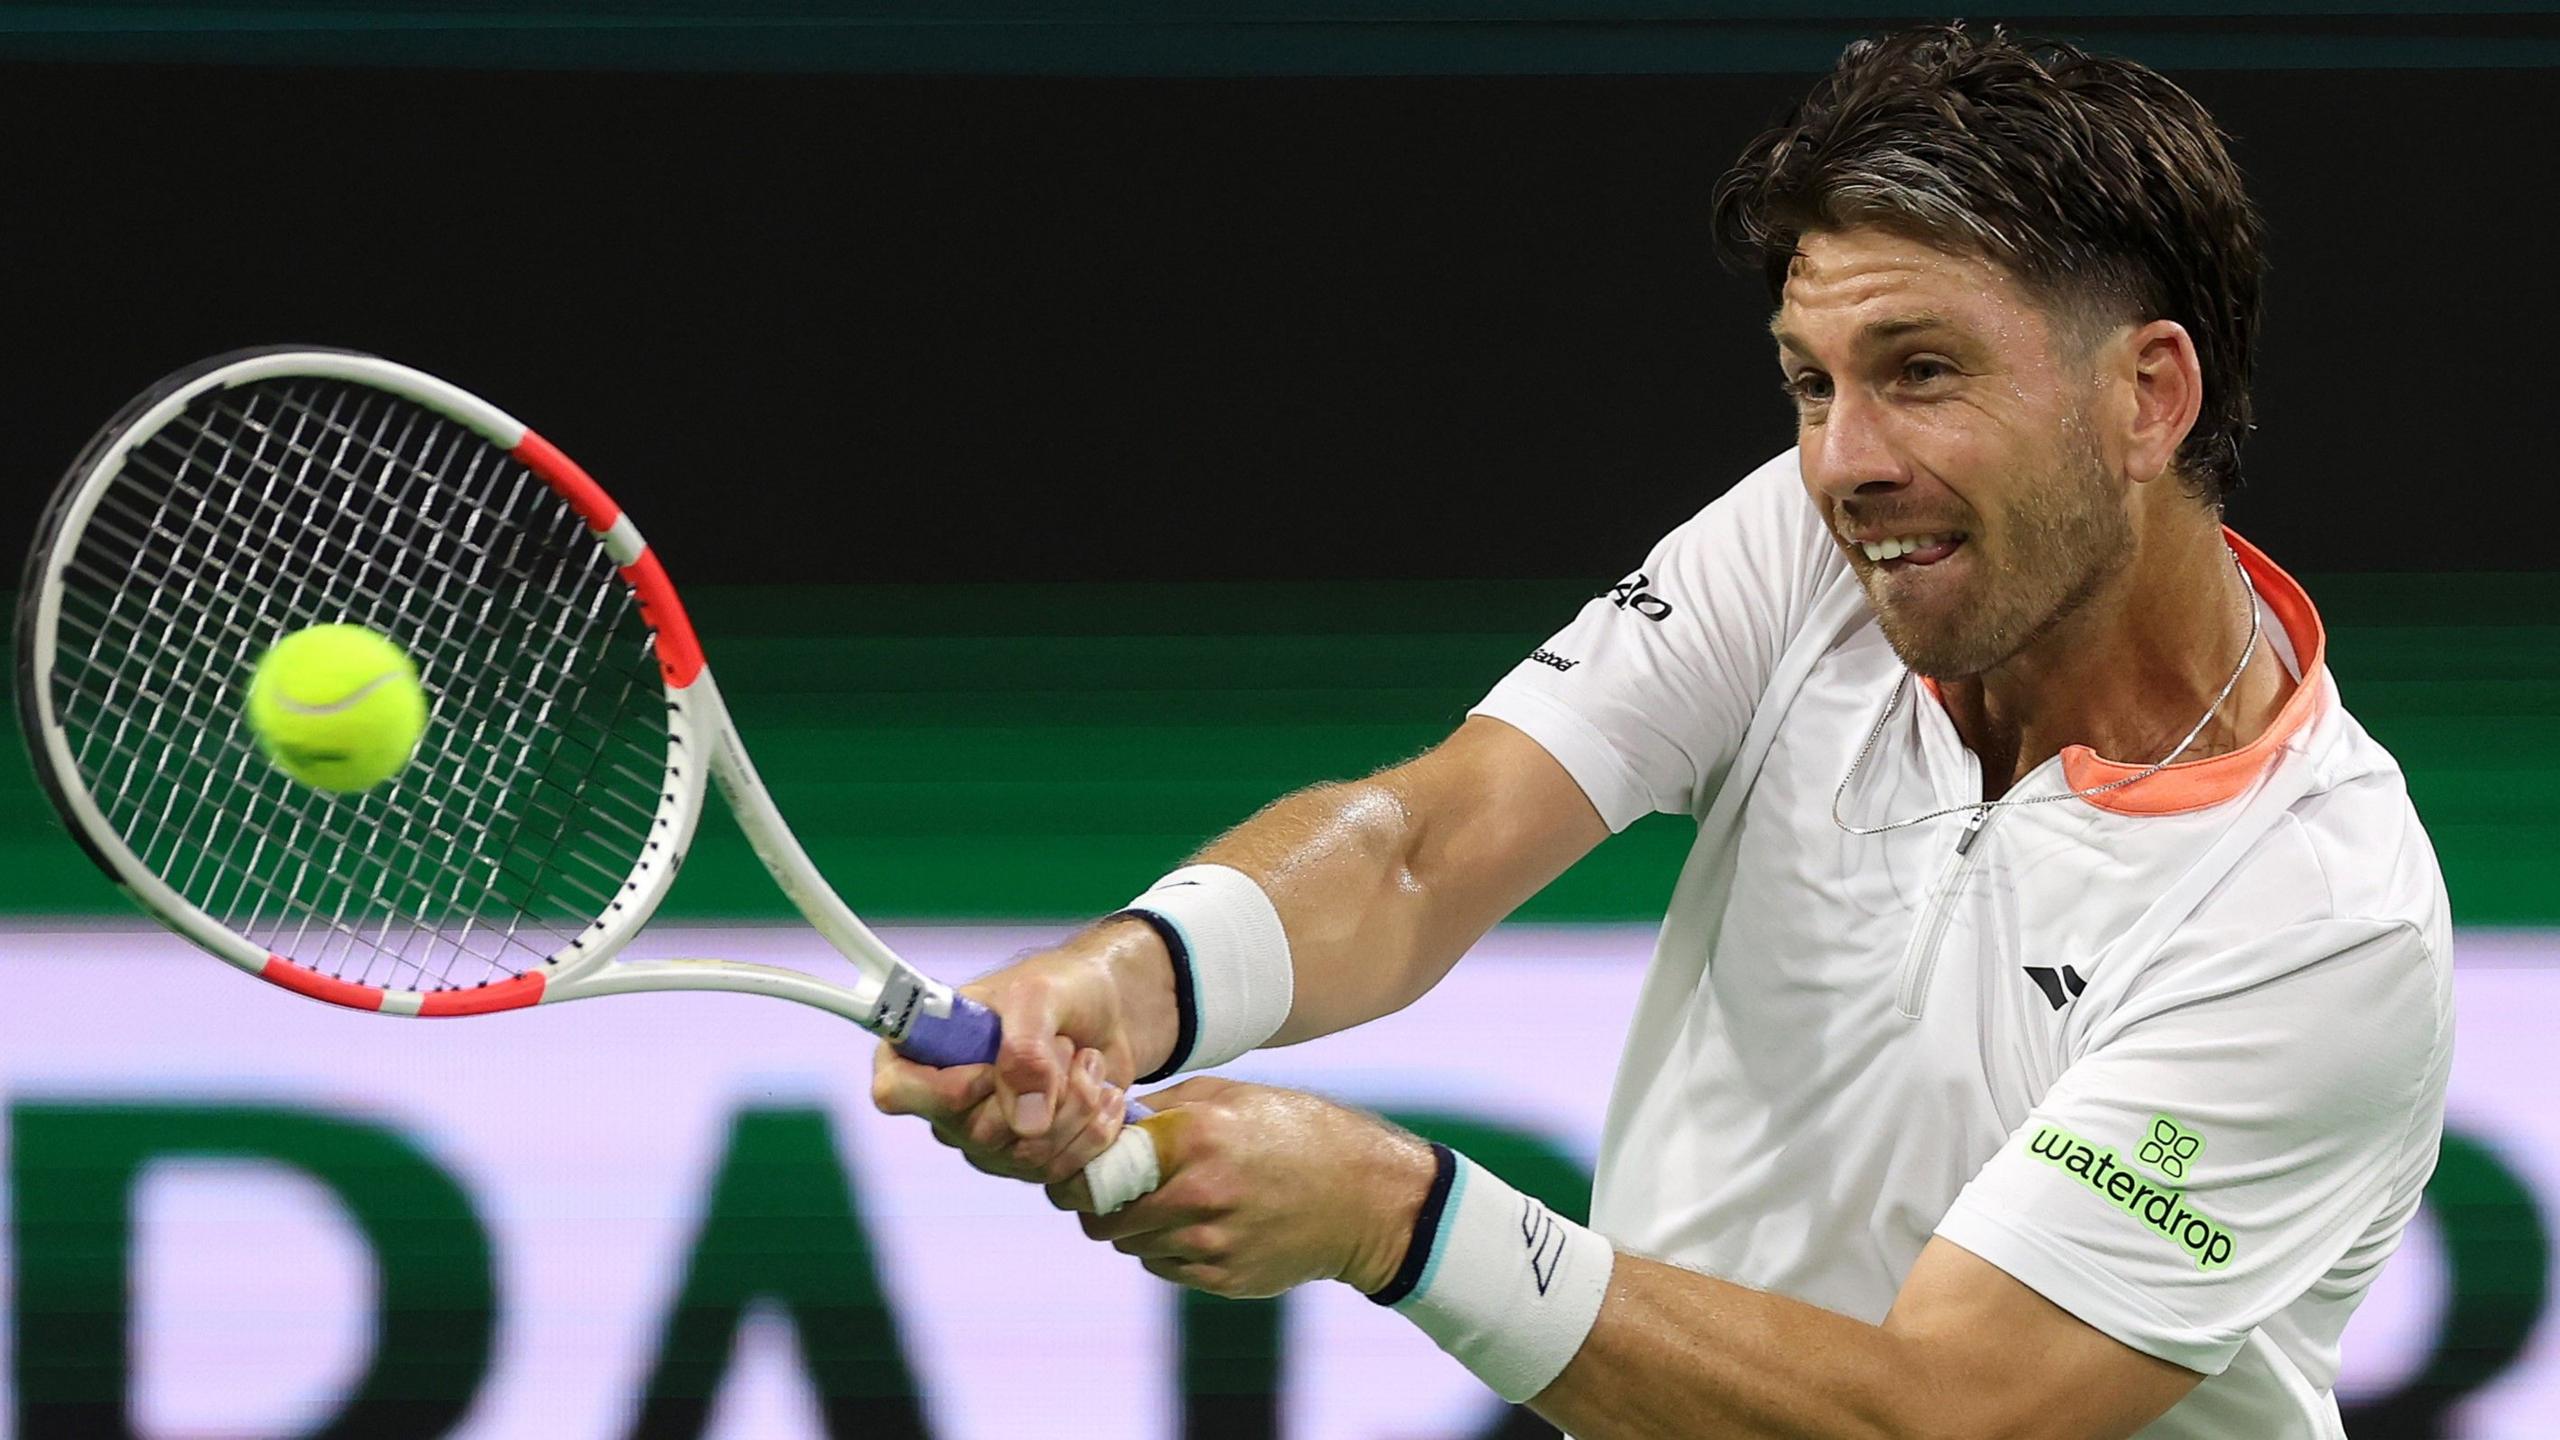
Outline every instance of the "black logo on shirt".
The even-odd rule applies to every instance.
[[[1544,648],[1540,648],[1532,652],[1528,659],[1532,662],[1544,665],[1561,672],[1569,671],[1581,662],[1576,659],[1564,657]]]
[[[2029,966],[2024,968],[2027,975],[2045,995],[2054,1010],[2060,1010],[2072,999],[2076,998],[2085,990],[2086,982],[2071,966],[2065,965],[2058,968]]]
[[[1631,610],[1649,620],[1659,623],[1675,612],[1672,604],[1649,591],[1650,580],[1647,574],[1638,572],[1599,593],[1599,598],[1608,598],[1620,610]]]

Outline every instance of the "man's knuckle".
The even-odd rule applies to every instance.
[[[1236,1188],[1231,1180],[1214,1169],[1190,1169],[1178,1174],[1160,1190],[1170,1204],[1191,1212],[1203,1214],[1222,1213],[1232,1209],[1236,1196]]]

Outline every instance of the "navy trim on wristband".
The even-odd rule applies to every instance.
[[[1163,917],[1143,909],[1123,909],[1105,917],[1103,923],[1123,919],[1136,919],[1148,925],[1166,946],[1171,960],[1177,1016],[1177,1034],[1166,1061],[1150,1074],[1139,1076],[1134,1084],[1155,1084],[1179,1073],[1194,1051],[1198,1036],[1198,1017],[1191,957],[1178,927]]]
[[[1448,1146],[1434,1142],[1431,1146],[1435,1164],[1434,1178],[1416,1217],[1411,1237],[1397,1272],[1386,1286],[1368,1296],[1376,1304],[1392,1306],[1407,1298],[1420,1283],[1436,1241],[1441,1218],[1452,1191],[1456,1170],[1456,1154]]]

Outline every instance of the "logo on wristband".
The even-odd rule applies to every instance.
[[[1550,1211],[1536,1200],[1523,1195],[1520,1230],[1532,1273],[1541,1296],[1546,1294],[1563,1254],[1565,1235],[1564,1227]]]

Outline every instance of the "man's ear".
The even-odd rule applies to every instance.
[[[2203,380],[2200,357],[2185,326],[2162,318],[2143,324],[2117,340],[2118,376],[2130,382],[2131,405],[2122,439],[2127,478],[2139,483],[2154,481],[2171,469],[2201,410]]]

